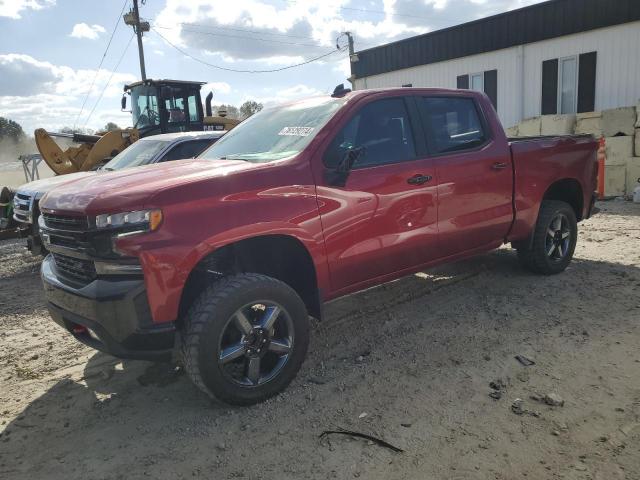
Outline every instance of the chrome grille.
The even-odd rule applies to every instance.
[[[32,197],[30,194],[17,192],[15,195],[13,201],[13,205],[14,219],[19,222],[27,223],[31,223],[32,219]]]
[[[64,230],[79,231],[88,229],[88,222],[86,217],[78,216],[60,215],[56,214],[42,213],[46,227],[54,229]]]
[[[89,260],[79,259],[54,253],[53,256],[58,273],[70,279],[83,284],[87,284],[96,279],[97,276],[94,262]]]

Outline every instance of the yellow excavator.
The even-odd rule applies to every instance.
[[[159,80],[148,79],[125,86],[121,104],[122,111],[127,111],[127,99],[130,98],[133,127],[105,132],[99,132],[94,135],[80,134],[52,133],[42,129],[36,129],[34,133],[37,147],[43,159],[57,175],[96,169],[140,138],[162,133],[210,130],[222,131],[234,128],[241,121],[227,117],[225,111],[218,111],[218,116],[213,116],[211,107],[212,93],[207,94],[204,113],[200,93],[203,82],[172,80],[163,79]],[[63,150],[53,138],[62,137],[71,140],[78,145]]]

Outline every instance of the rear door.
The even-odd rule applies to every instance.
[[[441,257],[495,244],[507,235],[512,219],[512,190],[513,175],[511,158],[506,140],[494,135],[476,99],[470,96],[454,96],[435,95],[420,97],[420,109],[427,140],[427,147],[433,159],[438,182],[437,192],[438,200],[438,225]]]
[[[333,289],[336,291],[405,269],[414,268],[433,256],[437,240],[436,221],[436,183],[433,162],[427,156],[416,103],[413,97],[397,96],[368,101],[343,121],[322,156],[323,173],[317,177],[317,192]],[[357,151],[361,151],[343,186],[332,182],[329,175],[348,151]]]

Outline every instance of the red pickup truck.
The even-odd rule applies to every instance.
[[[50,254],[43,262],[41,273],[51,316],[81,342],[119,357],[151,359],[181,358],[191,379],[208,395],[233,404],[254,404],[282,391],[295,376],[305,356],[309,338],[309,316],[322,318],[322,303],[442,263],[482,253],[510,242],[527,268],[542,275],[562,272],[571,260],[577,240],[577,223],[594,213],[597,142],[590,136],[542,137],[508,140],[486,95],[470,91],[407,88],[349,92],[337,88],[332,96],[317,97],[265,109],[238,126],[196,159],[147,166],[86,178],[54,189],[41,200],[41,233]]]

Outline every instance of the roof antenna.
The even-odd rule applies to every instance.
[[[351,92],[351,89],[347,89],[345,88],[343,83],[336,86],[331,96],[331,97],[335,98],[339,98],[342,97],[348,93]]]

